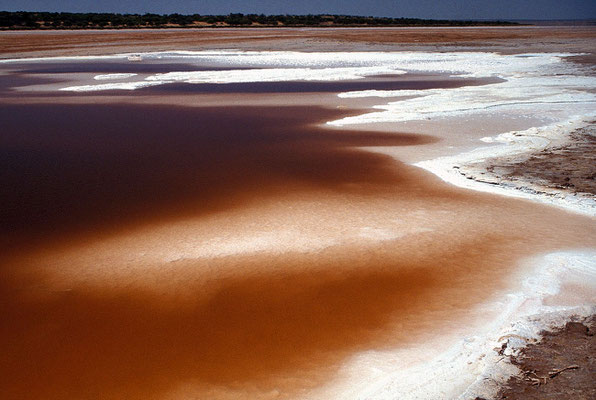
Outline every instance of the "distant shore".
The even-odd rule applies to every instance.
[[[460,26],[515,26],[521,24],[517,22],[494,20],[445,20],[431,19],[336,15],[270,15],[233,13],[226,15],[206,15],[194,14],[190,15],[172,14],[163,15],[155,14],[82,13],[34,12],[14,12],[0,11],[0,29],[15,30],[78,29],[143,29],[168,28],[241,27],[367,27],[375,26],[388,27],[399,27]]]
[[[445,27],[409,28],[405,27],[331,28],[275,28],[221,28],[89,30],[64,30],[0,31],[0,59],[42,57],[108,55],[119,53],[137,53],[161,50],[181,50],[188,51],[219,50],[223,48],[251,51],[265,51],[283,48],[288,51],[395,51],[397,45],[400,51],[487,51],[508,54],[551,52],[569,52],[585,54],[572,59],[590,66],[596,64],[596,57],[591,50],[596,34],[595,27],[577,26],[546,27],[542,26],[518,26],[514,27]],[[517,45],[511,47],[511,41],[515,41]]]

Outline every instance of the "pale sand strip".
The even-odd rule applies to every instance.
[[[550,196],[546,193],[518,190],[515,186],[511,186],[506,183],[484,182],[478,174],[476,179],[472,179],[459,172],[468,164],[494,157],[500,157],[539,151],[544,149],[556,141],[563,143],[570,133],[583,127],[590,125],[596,116],[592,114],[538,128],[531,128],[522,132],[516,131],[505,133],[491,139],[491,141],[500,143],[500,146],[482,147],[459,155],[418,162],[415,165],[430,171],[445,181],[457,186],[480,191],[533,200],[538,202],[557,206],[592,217],[596,216],[596,200],[592,194],[578,194],[562,191]]]

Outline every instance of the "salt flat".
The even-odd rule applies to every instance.
[[[1,63],[2,116],[6,130],[0,143],[6,154],[2,187],[11,187],[2,206],[2,281],[5,351],[2,384],[10,398],[34,397],[171,398],[473,398],[494,393],[484,378],[503,379],[512,369],[497,367],[494,349],[508,333],[533,338],[541,327],[575,314],[593,314],[595,233],[593,197],[565,198],[549,208],[538,194],[522,200],[507,196],[517,191],[463,178],[457,171],[463,163],[536,149],[593,122],[595,79],[586,65],[571,62],[584,54],[558,49],[536,52],[537,41],[553,32],[520,28],[511,32],[497,29],[445,30],[459,49],[386,48],[400,41],[411,44],[419,31],[388,30],[388,39],[369,46],[359,42],[369,30],[279,30],[279,36],[257,44],[253,36],[239,39],[234,33],[142,32],[168,51],[143,51],[140,64],[127,62],[128,54],[112,44],[98,51],[86,39],[127,37],[133,44],[138,32],[29,34],[39,42],[16,41],[2,53],[31,58],[6,57]],[[506,49],[510,39],[527,40],[529,51],[496,52],[460,43],[453,35],[499,42]],[[274,48],[289,39],[324,39],[317,52]],[[592,30],[561,30],[571,50],[591,42]],[[48,40],[56,34],[86,48],[83,58],[71,47],[55,51]],[[213,49],[179,48],[194,35]],[[245,48],[229,49],[230,42]]]

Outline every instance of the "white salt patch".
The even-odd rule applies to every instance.
[[[141,55],[145,58],[165,58],[204,62],[212,62],[229,65],[240,65],[248,67],[273,67],[294,68],[299,67],[320,68],[389,66],[397,70],[403,70],[442,73],[461,73],[471,77],[496,76],[500,72],[514,72],[524,65],[539,68],[559,62],[561,57],[573,55],[568,53],[548,54],[528,54],[519,56],[501,55],[494,53],[477,52],[445,53],[411,52],[319,52],[245,51],[229,50],[225,51],[181,51],[145,53]]]
[[[133,82],[123,82],[111,83],[92,85],[88,85],[72,86],[58,89],[62,91],[85,92],[94,91],[117,90],[134,90],[146,87],[155,86],[161,84],[160,82],[138,81]]]
[[[108,84],[72,86],[61,89],[67,91],[75,91],[130,90],[176,82],[194,84],[216,84],[262,82],[312,81],[332,81],[361,79],[368,76],[386,74],[404,74],[405,72],[396,70],[389,67],[362,67],[358,68],[325,68],[321,69],[307,68],[252,69],[248,70],[242,69],[238,70],[214,71],[191,71],[162,73],[150,76],[143,81]],[[110,76],[119,75],[127,75],[125,74],[113,74]],[[115,78],[100,78],[104,79],[117,79]]]
[[[481,147],[471,151],[454,156],[443,157],[414,164],[431,172],[438,176],[443,180],[454,185],[474,190],[521,198],[525,198],[560,207],[585,215],[596,216],[596,199],[592,195],[572,194],[561,193],[555,196],[548,196],[538,195],[532,192],[518,190],[505,184],[493,185],[466,178],[459,171],[460,166],[464,164],[483,160],[487,158],[499,157],[522,153],[529,151],[537,151],[544,148],[553,141],[568,135],[572,132],[589,124],[596,118],[596,113],[586,113],[586,115],[573,117],[566,121],[554,123],[543,127],[534,127],[520,132],[514,131],[501,134],[489,139],[485,138],[485,142],[502,144],[497,146]]]
[[[378,97],[382,98],[391,97],[397,97],[420,96],[430,95],[436,92],[432,89],[420,90],[411,90],[405,89],[403,90],[373,90],[355,91],[339,93],[337,97],[344,98],[359,98]],[[440,89],[443,90],[451,90],[449,89]]]
[[[324,68],[320,69],[308,68],[251,69],[247,70],[209,71],[173,72],[155,75],[145,78],[150,81],[155,81],[163,83],[174,82],[195,83],[230,83],[263,82],[302,81],[332,81],[360,79],[367,76],[385,74],[402,74],[406,72],[396,70],[389,67],[362,67],[358,68]]]
[[[222,83],[303,81],[331,81],[357,79],[374,75],[414,73],[438,73],[478,78],[499,77],[508,80],[499,84],[451,89],[349,92],[339,95],[345,98],[368,97],[415,97],[377,106],[378,112],[331,122],[336,125],[404,121],[462,114],[540,104],[564,104],[570,106],[580,103],[596,103],[596,94],[584,90],[596,86],[596,78],[579,76],[570,64],[560,62],[563,58],[574,54],[544,54],[506,55],[477,52],[455,53],[399,52],[314,53],[296,52],[249,52],[229,50],[200,52],[182,51],[143,53],[142,58],[147,61],[165,59],[199,64],[205,66],[224,66],[244,68],[224,71],[177,71],[149,76],[145,79],[153,85],[175,82],[194,83]],[[119,85],[88,85],[63,88],[70,91],[131,90],[145,87],[149,84],[131,83]],[[44,61],[105,59],[111,57],[71,57],[36,59]],[[114,59],[126,59],[129,54],[111,56]],[[116,74],[106,75],[106,79],[116,79]],[[25,62],[30,60],[3,60]]]
[[[471,400],[477,397],[490,398],[495,395],[499,385],[518,371],[496,352],[507,342],[506,354],[510,354],[539,336],[539,332],[545,328],[564,324],[572,315],[583,317],[596,312],[596,306],[584,305],[570,307],[544,304],[544,300],[558,292],[562,284],[572,279],[590,282],[591,291],[596,293],[596,252],[588,251],[551,253],[528,261],[527,266],[519,275],[512,278],[512,282],[523,281],[514,292],[500,294],[490,303],[480,307],[477,313],[497,316],[489,321],[482,320],[472,321],[465,327],[465,336],[444,332],[431,349],[446,349],[438,353],[429,349],[428,342],[421,347],[381,352],[367,352],[355,356],[340,372],[344,379],[319,391],[309,398],[413,400],[418,399],[448,399]]]
[[[136,76],[138,75],[135,73],[114,73],[112,74],[103,74],[94,76],[95,81],[96,80],[114,80],[125,79]]]
[[[509,81],[481,86],[472,86],[448,89],[412,90],[397,91],[349,92],[338,95],[343,98],[412,96],[416,97],[374,106],[379,111],[328,122],[330,125],[341,126],[357,124],[374,123],[399,122],[468,115],[488,112],[506,112],[523,108],[534,108],[538,106],[544,106],[568,109],[572,112],[578,104],[592,104],[596,107],[596,93],[585,90],[591,88],[596,88],[596,77],[579,77],[570,75],[553,77],[549,76],[536,76],[536,74],[520,70],[514,75],[501,74]],[[520,75],[525,72],[527,76]]]

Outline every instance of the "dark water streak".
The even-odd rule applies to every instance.
[[[394,162],[387,157],[355,149],[356,146],[391,146],[427,143],[433,141],[430,137],[321,129],[310,124],[343,116],[345,112],[308,107],[188,108],[171,106],[42,104],[38,105],[6,105],[0,108],[0,120],[4,121],[4,132],[0,140],[0,184],[5,189],[0,204],[0,236],[4,245],[51,239],[65,235],[117,230],[132,224],[147,223],[161,219],[203,214],[241,206],[260,197],[281,193],[298,186],[307,189],[374,192],[398,183],[401,179],[391,167]]]

